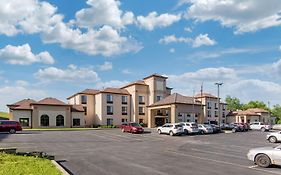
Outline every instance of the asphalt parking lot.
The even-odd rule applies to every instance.
[[[225,134],[198,135],[194,136],[178,136],[158,135],[155,130],[146,130],[151,131],[144,134],[135,134],[123,133],[118,129],[112,129],[108,130],[70,131],[26,131],[14,135],[0,134],[0,147],[17,147],[19,151],[43,151],[55,156],[58,161],[73,174],[78,175],[141,175],[147,174],[160,175],[184,175],[188,174],[199,175],[205,175],[209,174],[224,175],[240,174],[245,175],[262,175],[281,174],[281,167],[261,168],[257,167],[251,162],[247,160],[246,155],[249,149],[254,147],[271,146],[275,146],[265,140],[266,133],[257,132],[253,131],[249,132]]]

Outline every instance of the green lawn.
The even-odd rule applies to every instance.
[[[5,112],[0,112],[0,118],[10,119],[9,118],[9,114]]]
[[[22,130],[29,131],[74,131],[89,130],[96,130],[100,128],[34,128],[32,129],[24,129]]]
[[[16,155],[0,153],[0,164],[1,166],[0,171],[0,175],[61,175],[61,172],[52,164],[50,160],[41,158],[22,156],[16,156]]]

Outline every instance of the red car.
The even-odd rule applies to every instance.
[[[22,128],[19,122],[17,121],[1,120],[0,121],[0,132],[8,132],[12,134],[16,133],[18,131],[22,131]]]
[[[126,123],[121,125],[122,132],[138,133],[143,133],[144,131],[144,130],[140,124],[133,122],[129,122],[131,123]]]

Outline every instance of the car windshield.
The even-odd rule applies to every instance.
[[[138,127],[140,127],[140,124],[136,123],[131,123],[131,126]]]
[[[204,124],[204,127],[211,127],[208,125]]]
[[[192,124],[191,123],[192,127],[197,127],[197,124],[193,123]]]

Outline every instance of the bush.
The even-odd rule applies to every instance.
[[[147,127],[148,125],[145,123],[141,123],[139,124],[143,127]]]

